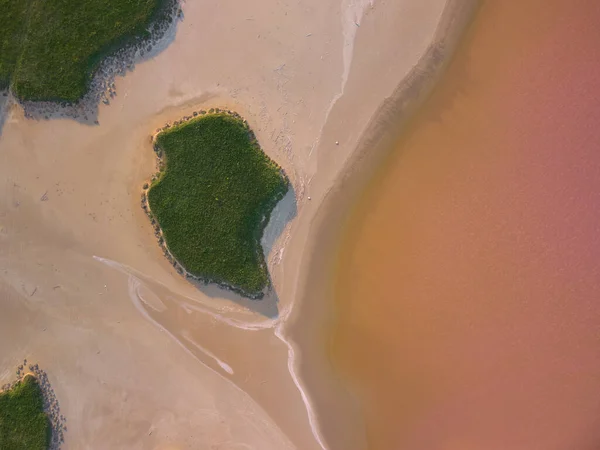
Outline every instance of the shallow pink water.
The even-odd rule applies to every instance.
[[[592,0],[487,0],[451,68],[361,200],[349,222],[340,255],[337,285],[338,322],[333,334],[333,361],[355,391],[363,398],[371,449],[446,450],[592,450],[600,448],[600,2]]]

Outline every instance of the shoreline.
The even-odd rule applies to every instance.
[[[333,267],[339,243],[338,236],[339,230],[369,181],[374,177],[391,151],[393,143],[409,123],[414,113],[432,91],[436,83],[443,75],[444,71],[476,14],[480,4],[479,0],[464,1],[449,0],[444,7],[443,14],[430,44],[417,63],[383,102],[373,115],[346,163],[325,196],[311,222],[308,241],[310,245],[302,256],[299,294],[286,325],[286,332],[295,351],[295,372],[313,410],[316,415],[319,431],[331,448],[366,449],[366,439],[362,414],[358,399],[343,386],[344,382],[334,374],[328,357],[328,330],[336,316],[331,296]],[[334,430],[351,422],[353,433],[348,433],[342,444],[337,442],[340,438]],[[336,404],[335,408],[324,406]],[[328,418],[324,419],[325,410]],[[324,352],[323,343],[327,348]]]
[[[596,263],[600,248],[597,232],[598,213],[594,209],[600,190],[598,156],[594,144],[598,140],[600,119],[594,98],[583,94],[599,90],[597,48],[592,44],[600,11],[593,2],[558,2],[545,9],[543,0],[532,0],[517,4],[500,0],[484,2],[439,82],[393,145],[393,150],[359,197],[344,225],[334,268],[334,322],[329,355],[337,372],[355,383],[347,386],[363,403],[370,449],[445,449],[451,444],[485,449],[492,442],[498,448],[593,448],[600,439],[595,423],[598,400],[597,329],[600,317],[596,299],[600,290]]]

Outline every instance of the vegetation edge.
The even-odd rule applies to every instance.
[[[87,96],[95,90],[94,81],[96,77],[112,79],[119,71],[118,67],[106,74],[100,74],[102,66],[109,58],[114,58],[127,66],[134,58],[136,52],[146,44],[158,40],[163,37],[169,26],[181,13],[179,4],[181,0],[161,0],[160,6],[156,8],[152,16],[145,25],[149,31],[147,36],[131,34],[125,35],[94,55],[90,55],[90,62],[86,79],[86,86],[82,95],[75,100],[56,97],[38,98],[29,98],[23,97],[14,89],[12,80],[5,87],[0,87],[0,91],[4,90],[10,92],[17,101],[22,104],[36,104],[49,103],[63,107],[75,106],[86,100]],[[94,99],[95,103],[99,103],[103,95],[99,95]],[[101,86],[105,83],[100,82],[97,86]]]
[[[149,219],[154,229],[154,233],[160,248],[163,250],[163,254],[181,276],[205,284],[214,284],[223,289],[231,291],[248,298],[258,300],[264,297],[272,287],[272,283],[265,255],[259,250],[258,258],[260,266],[267,272],[267,284],[261,292],[256,293],[247,291],[239,287],[218,279],[190,273],[177,259],[168,247],[161,228],[156,218],[152,212],[148,200],[148,192],[154,184],[161,179],[166,168],[166,159],[163,150],[157,145],[156,138],[161,132],[181,126],[202,115],[209,115],[226,114],[243,122],[250,135],[251,139],[256,139],[246,120],[238,113],[227,109],[211,108],[207,111],[203,110],[195,111],[191,115],[167,124],[160,128],[150,137],[157,160],[158,171],[147,181],[143,184],[141,198],[141,206]],[[289,191],[290,181],[281,166],[272,161],[278,168],[280,174],[284,180],[286,185],[285,191],[276,196],[264,207],[264,211],[261,211],[262,219],[254,237],[258,243],[258,249],[262,248],[261,240],[274,208],[285,196]]]

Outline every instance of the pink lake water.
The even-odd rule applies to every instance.
[[[335,281],[336,325],[332,332],[332,362],[363,404],[370,450],[600,450],[600,0],[486,0],[447,73],[421,109],[355,207],[344,230]]]

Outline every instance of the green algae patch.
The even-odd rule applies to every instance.
[[[20,100],[41,101],[56,101],[74,103],[85,95],[94,73],[102,59],[125,45],[139,43],[150,36],[152,30],[167,19],[174,4],[173,0],[0,0],[0,88],[11,86],[13,92]]]
[[[217,283],[249,297],[260,298],[269,284],[269,275],[260,241],[272,210],[288,191],[289,183],[281,168],[263,152],[248,125],[235,113],[215,113],[194,118],[159,132],[155,140],[155,150],[159,157],[160,172],[148,190],[147,199],[151,218],[156,221],[160,231],[159,243],[164,241],[167,250],[183,268],[187,274],[206,282]]]
[[[23,450],[45,450],[49,448],[51,437],[51,424],[44,410],[44,400],[42,391],[36,379],[32,376],[26,376],[23,380],[19,381],[8,391],[0,392],[0,449]]]

